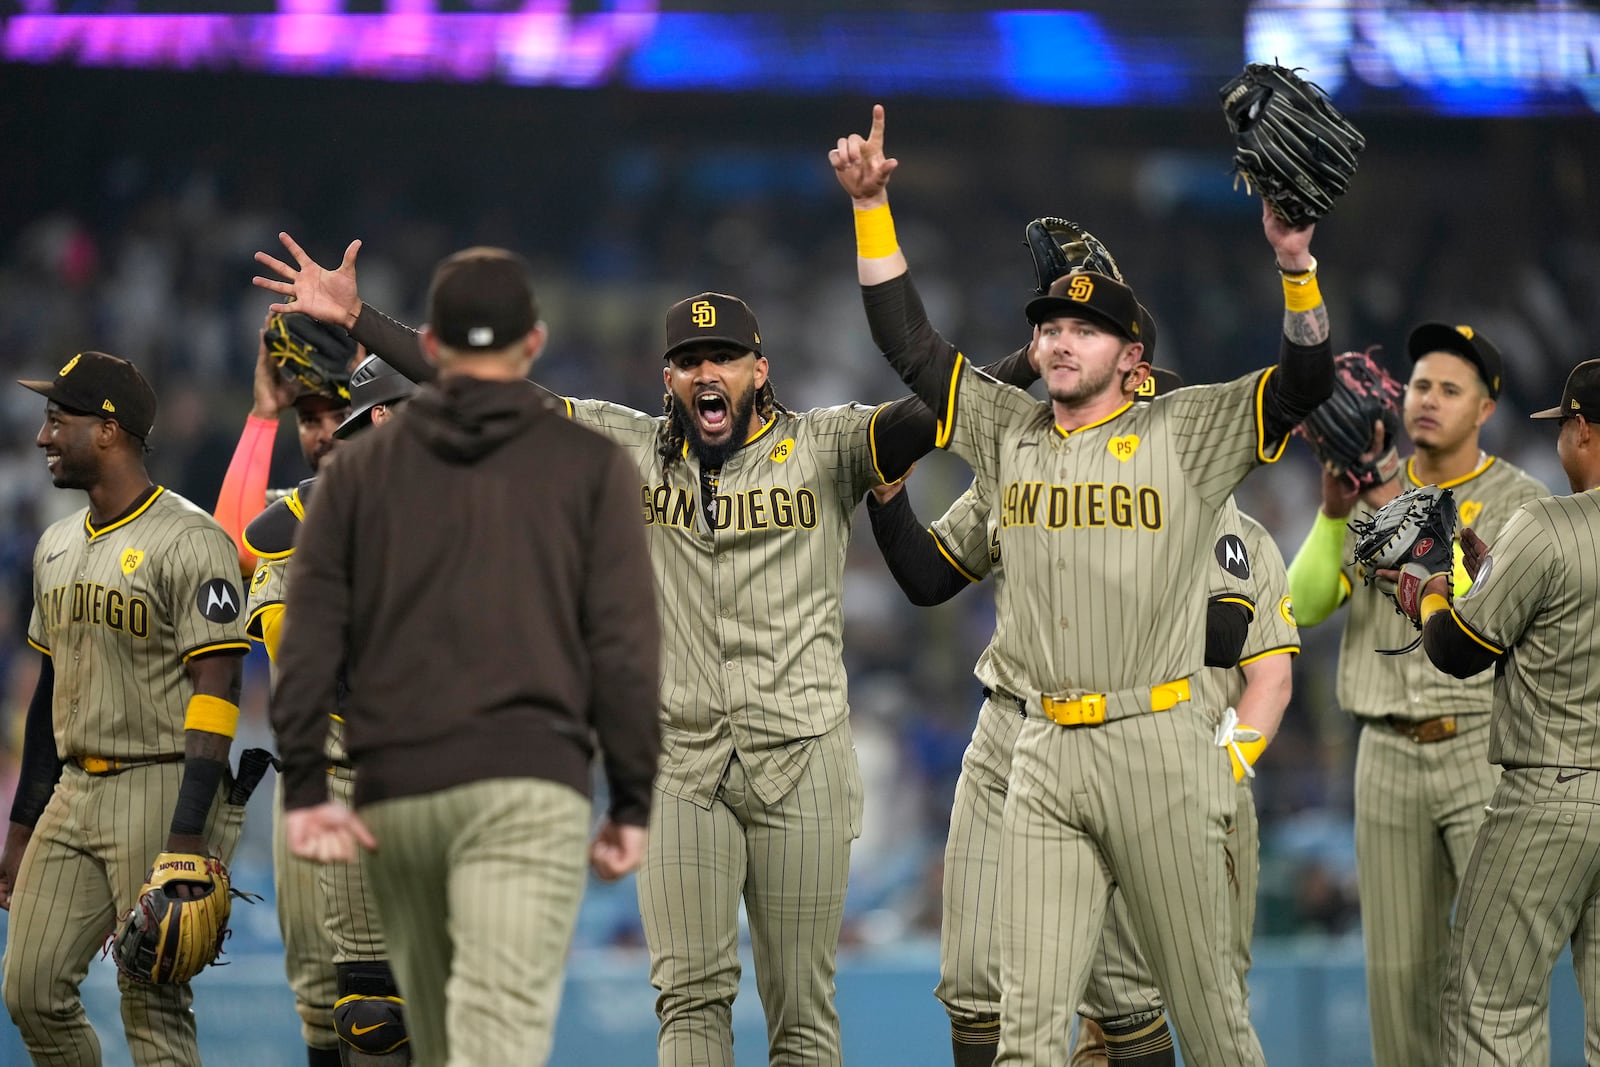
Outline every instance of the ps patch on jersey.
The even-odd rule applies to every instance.
[[[229,580],[222,578],[214,578],[201,586],[196,597],[197,608],[208,621],[221,624],[231,622],[238,618],[241,608],[239,595],[235,587]]]
[[[1226,534],[1217,541],[1215,548],[1215,556],[1220,566],[1231,575],[1240,580],[1248,580],[1250,576],[1250,567],[1246,548],[1241,538],[1231,533]]]
[[[142,562],[146,554],[141,550],[129,548],[121,556],[121,568],[124,575],[132,575]]]

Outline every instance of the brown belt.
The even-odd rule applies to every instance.
[[[1457,716],[1449,715],[1422,720],[1408,720],[1393,716],[1385,716],[1378,720],[1415,743],[1426,744],[1445,740],[1458,735]]]
[[[91,776],[105,776],[114,775],[137,767],[178,762],[185,758],[182,752],[155,756],[122,759],[92,756],[75,756],[69,761]]]

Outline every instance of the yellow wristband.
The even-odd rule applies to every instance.
[[[1437,593],[1424,595],[1419,611],[1419,621],[1426,621],[1429,616],[1438,611],[1448,609],[1450,605],[1447,598]]]
[[[875,259],[890,256],[899,249],[890,208],[886,203],[868,210],[857,210],[854,214],[858,255],[865,259]]]
[[[1284,300],[1286,309],[1290,312],[1303,312],[1311,310],[1322,304],[1323,300],[1315,274],[1311,274],[1306,281],[1297,281],[1286,276],[1283,280]]]
[[[1229,752],[1233,767],[1233,774],[1236,782],[1242,781],[1246,775],[1244,765],[1241,761],[1239,753],[1243,754],[1245,762],[1251,767],[1255,765],[1268,743],[1264,737],[1253,741],[1238,741],[1229,747]]]
[[[238,706],[220,697],[197,693],[190,698],[186,710],[184,729],[208,732],[233,738],[236,734],[240,713]]]

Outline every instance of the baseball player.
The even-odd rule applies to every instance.
[[[1406,349],[1414,363],[1403,405],[1403,425],[1416,450],[1397,477],[1357,497],[1337,475],[1323,473],[1323,506],[1288,570],[1299,623],[1316,626],[1349,599],[1336,684],[1339,703],[1361,723],[1355,778],[1356,856],[1364,906],[1362,920],[1374,1062],[1379,1067],[1439,1064],[1441,1042],[1438,1006],[1458,883],[1499,771],[1487,760],[1492,684],[1488,676],[1457,681],[1431,669],[1421,656],[1376,654],[1408,645],[1414,631],[1379,591],[1356,580],[1350,519],[1366,517],[1405,488],[1432,483],[1454,490],[1462,524],[1491,539],[1521,504],[1549,494],[1546,487],[1506,461],[1481,451],[1479,431],[1495,409],[1504,371],[1499,351],[1483,332],[1429,322],[1411,330]],[[1455,579],[1463,591],[1469,579],[1458,562]],[[1375,440],[1375,453],[1393,444]]]
[[[994,499],[1007,578],[998,590],[995,668],[1003,698],[1027,710],[1013,755],[1002,829],[1000,1064],[1065,1062],[1072,1010],[1080,1003],[1114,885],[1127,904],[1133,930],[1170,1008],[1186,1063],[1261,1064],[1229,952],[1232,902],[1227,831],[1237,804],[1227,744],[1192,677],[1202,668],[1206,590],[1194,577],[1215,545],[1218,516],[1235,486],[1255,466],[1279,456],[1291,427],[1332,391],[1332,353],[1310,245],[1312,226],[1291,230],[1263,204],[1263,227],[1285,279],[1284,336],[1279,364],[1229,383],[1188,388],[1139,406],[1125,400],[1119,382],[1141,359],[1139,304],[1130,288],[1093,271],[1064,276],[1028,306],[1049,405],[978,372],[926,322],[893,231],[885,186],[898,163],[883,156],[884,112],[877,107],[870,136],[841,138],[829,157],[855,208],[858,270],[872,333],[891,364],[939,416],[940,444],[969,462]]]
[[[301,900],[316,905],[330,952],[316,961],[331,960],[337,981],[330,1019],[344,1067],[386,1067],[411,1062],[402,1010],[403,1001],[395,984],[375,905],[368,889],[368,864],[360,856],[353,863],[320,865],[293,858],[290,870],[310,868],[315,874],[315,889]],[[244,532],[246,551],[260,560],[251,583],[247,615],[247,633],[266,647],[275,669],[295,542],[316,483],[313,477],[255,517]],[[358,365],[350,379],[351,412],[333,434],[341,440],[388,421],[415,389],[415,385],[376,356],[369,356]],[[349,807],[353,805],[354,770],[342,743],[342,715],[330,714],[328,745],[331,796]],[[322,938],[314,938],[305,947],[322,946]]]
[[[586,866],[611,879],[635,868],[642,858],[661,735],[656,707],[660,632],[632,464],[615,444],[567,420],[561,401],[528,388],[523,377],[545,342],[525,263],[500,249],[473,248],[445,259],[433,274],[424,342],[442,370],[437,386],[419,390],[393,422],[341,447],[321,478],[298,541],[271,715],[284,758],[286,826],[295,853],[322,862],[350,861],[362,848],[399,981],[418,1066],[543,1064],[552,1039],[564,963],[577,919]],[[355,769],[355,811],[330,798],[325,751],[328,715],[346,671],[350,682],[343,733]],[[591,766],[599,760],[609,785],[609,812],[590,845]]]
[[[998,708],[986,697],[958,780],[945,855],[940,996],[951,1016],[956,1065],[993,1062],[999,1009],[999,962],[993,951],[999,836],[1010,756],[1021,722],[1014,709]],[[1223,687],[1217,706],[1237,707],[1239,722],[1262,733],[1264,740],[1240,750],[1250,763],[1276,730],[1290,695],[1289,656],[1298,651],[1282,558],[1262,526],[1228,506],[1215,551],[1207,623],[1207,681]],[[989,573],[1002,580],[995,517],[976,485],[924,532],[898,484],[874,489],[868,501],[873,531],[895,577],[915,604],[938,604]],[[1157,989],[1128,931],[1126,909],[1114,899],[1101,955],[1092,971],[1072,1063],[1172,1064],[1172,1045]],[[1234,770],[1242,784],[1233,853],[1238,880],[1235,938],[1241,986],[1249,965],[1258,866],[1255,810],[1247,774],[1240,763]],[[1137,399],[1152,399],[1182,385],[1175,373],[1154,367],[1144,381],[1158,383],[1154,390],[1135,389]],[[987,648],[977,671],[992,696],[984,670]],[[1153,318],[1142,331],[1153,338]]]
[[[732,1065],[732,1005],[739,983],[739,905],[747,914],[772,1063],[834,1064],[841,1058],[833,979],[851,845],[860,830],[862,786],[849,730],[841,649],[843,568],[853,513],[870,486],[897,479],[934,443],[933,414],[913,396],[878,407],[847,405],[793,414],[777,402],[756,317],[741,299],[708,291],[673,304],[666,317],[667,415],[652,416],[600,400],[564,400],[569,416],[620,443],[639,467],[641,502],[664,620],[663,763],[656,782],[648,849],[638,888],[661,1026],[657,1053],[662,1064]],[[355,241],[337,272],[324,270],[282,234],[296,266],[256,253],[284,282],[259,278],[256,283],[335,323],[408,375],[432,375],[412,331],[360,303],[355,283]],[[1023,349],[995,367],[998,374],[1027,383],[1035,378]]]
[[[242,654],[246,651],[235,548],[211,517],[180,496],[150,482],[143,458],[156,415],[156,395],[132,363],[97,351],[70,358],[52,380],[20,382],[48,400],[38,439],[55,487],[85,490],[89,506],[49,526],[34,551],[34,605],[27,640],[44,655],[39,684],[28,712],[22,770],[0,873],[0,900],[11,912],[3,967],[5,1004],[36,1064],[69,1067],[101,1064],[100,1042],[85,1017],[78,988],[121,915],[133,908],[153,859],[164,850],[231,858],[242,825],[244,796],[233,795],[228,752],[237,726]],[[133,1064],[200,1064],[189,984],[140,984],[119,976],[124,1028]]]
[[[293,409],[301,452],[313,476],[335,446],[334,432],[350,414],[349,375],[340,372],[358,350],[343,332],[312,327],[309,315],[269,313],[261,333],[253,380],[253,404],[223,482],[214,515],[236,544],[242,574],[256,587],[257,557],[245,540],[245,529],[267,506],[272,451],[282,410]],[[341,1044],[332,1018],[339,987],[332,946],[325,932],[326,900],[318,891],[318,866],[297,859],[289,853],[282,829],[281,780],[274,789],[273,842],[275,900],[285,952],[285,969],[301,1021],[309,1067],[338,1067]],[[293,491],[279,493],[291,518],[304,513]],[[321,365],[329,373],[314,375],[308,369]],[[326,351],[318,352],[307,338],[312,336]],[[308,372],[296,375],[296,366]]]
[[[1557,452],[1573,493],[1525,503],[1505,521],[1491,549],[1470,527],[1460,533],[1472,584],[1457,594],[1449,577],[1439,574],[1422,588],[1423,647],[1431,664],[1459,679],[1495,670],[1488,757],[1502,768],[1462,876],[1445,984],[1443,1062],[1453,1067],[1549,1064],[1548,1002],[1551,974],[1562,947],[1570,941],[1586,1015],[1586,1057],[1592,1064],[1600,1052],[1600,928],[1600,829],[1595,820],[1600,782],[1600,570],[1595,534],[1600,526],[1600,435],[1591,419],[1600,408],[1600,360],[1589,360],[1570,372],[1559,405],[1531,417],[1558,420]]]

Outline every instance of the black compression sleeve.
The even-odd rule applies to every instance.
[[[1250,621],[1250,613],[1240,603],[1212,598],[1208,604],[1206,620],[1206,638],[1204,660],[1206,667],[1229,668],[1237,666],[1248,632]]]
[[[10,815],[11,822],[32,828],[36,824],[51,796],[64,764],[57,754],[53,732],[52,705],[54,678],[53,659],[42,653],[38,681],[25,719],[22,754],[17,786]]]
[[[1465,631],[1452,611],[1439,610],[1429,617],[1423,628],[1423,645],[1425,653],[1438,669],[1454,677],[1462,679],[1470,678],[1493,665],[1499,657]]]
[[[437,376],[437,368],[424,357],[418,332],[369,305],[363,303],[355,323],[349,331],[351,337],[366,348],[370,354],[377,354],[406,377],[417,383],[433,381]]]
[[[185,760],[184,773],[170,829],[173,835],[194,836],[202,834],[211,807],[220,789],[227,767],[222,761],[200,757],[191,757]]]
[[[972,583],[970,578],[952,565],[939,550],[932,533],[921,526],[906,493],[902,491],[885,504],[879,504],[875,497],[868,496],[868,512],[875,538],[891,574],[912,603],[921,606],[933,606],[947,601]]]
[[[1273,444],[1281,440],[1312,411],[1332,394],[1334,382],[1334,367],[1331,343],[1327,341],[1311,346],[1301,346],[1284,337],[1282,341],[1277,369],[1267,381],[1262,397],[1262,421],[1264,442]]]

